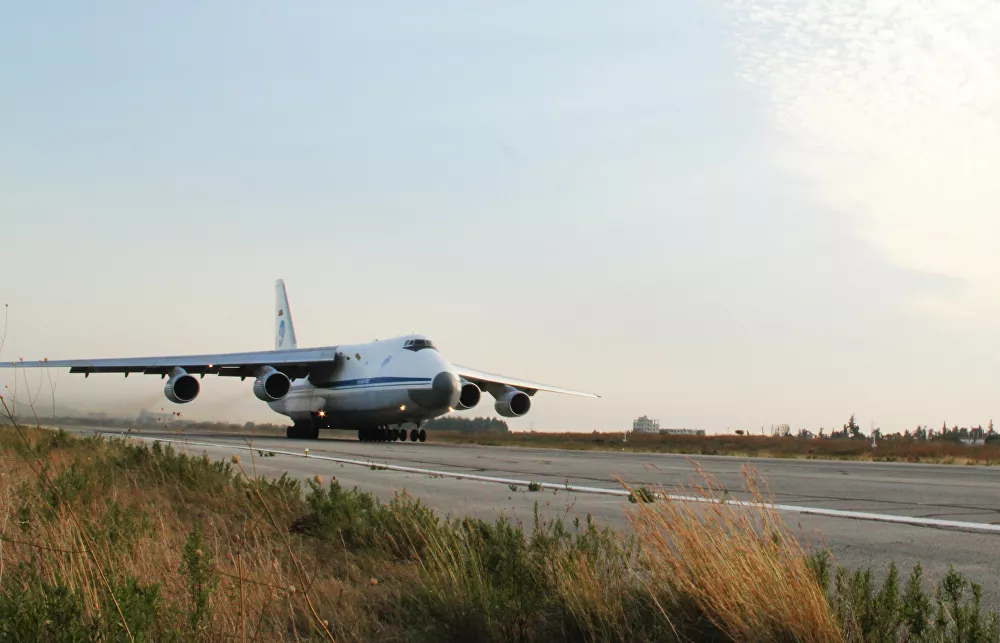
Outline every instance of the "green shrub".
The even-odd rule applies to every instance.
[[[311,479],[308,483],[310,490],[305,499],[308,512],[293,522],[290,529],[325,541],[343,543],[352,549],[383,551],[403,559],[422,555],[426,544],[426,533],[437,529],[438,517],[427,506],[407,495],[397,495],[387,504],[382,504],[371,494],[352,489],[346,492],[335,479],[326,488]]]
[[[0,599],[0,640],[26,643],[39,642],[75,643],[94,640],[97,631],[85,616],[83,597],[63,584],[52,585],[38,577],[33,571],[22,567],[17,575],[23,580],[5,583]]]
[[[189,601],[188,622],[192,632],[196,635],[202,633],[211,617],[211,606],[210,601],[212,594],[218,586],[220,578],[214,569],[212,554],[203,538],[200,528],[196,525],[188,535],[183,546],[180,571],[184,577]]]
[[[158,585],[143,585],[130,577],[111,585],[117,607],[108,592],[102,589],[99,610],[88,613],[83,596],[59,578],[53,583],[41,577],[35,566],[22,564],[17,571],[18,581],[6,582],[0,595],[0,641],[50,643],[81,643],[91,641],[125,642],[129,640],[129,633],[135,642],[177,640],[170,631],[162,629],[162,601]],[[122,620],[128,625],[128,635]]]
[[[549,521],[540,520],[536,502],[533,526],[528,534],[522,525],[501,518],[494,523],[470,518],[445,522],[428,545],[428,554],[421,567],[421,584],[404,595],[404,607],[410,615],[410,639],[435,641],[668,640],[669,624],[658,615],[653,599],[636,588],[619,597],[621,604],[615,609],[591,602],[575,603],[558,589],[567,587],[567,575],[586,566],[588,578],[600,578],[609,598],[623,588],[622,570],[636,562],[631,538],[624,545],[612,528],[599,529],[589,516],[584,526],[576,519],[571,530],[561,518]]]
[[[655,494],[645,487],[640,487],[629,493],[628,499],[630,503],[648,503],[655,502]]]
[[[996,612],[984,613],[981,605],[982,589],[978,584],[968,582],[957,570],[950,569],[935,592],[933,599],[923,590],[923,570],[920,564],[915,565],[901,591],[898,569],[892,564],[879,588],[870,568],[849,572],[838,565],[832,592],[829,587],[830,565],[828,551],[812,555],[808,562],[821,586],[828,591],[831,603],[848,639],[876,643],[893,643],[897,641],[945,641],[959,643],[1000,643],[1000,618]],[[966,598],[966,588],[971,589],[972,599]]]

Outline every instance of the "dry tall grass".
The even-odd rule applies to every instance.
[[[726,504],[710,479],[702,472],[704,484],[695,488],[694,495],[704,500],[703,504],[673,500],[665,489],[658,490],[659,502],[638,502],[629,514],[650,572],[644,579],[651,589],[669,587],[676,597],[690,597],[712,624],[739,640],[791,640],[820,643],[843,641],[838,623],[812,569],[807,564],[809,555],[772,506],[771,499],[749,468],[743,468],[752,506]]]

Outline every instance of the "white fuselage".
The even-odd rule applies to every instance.
[[[422,336],[414,335],[364,344],[337,346],[338,365],[334,374],[328,381],[315,384],[307,378],[293,381],[289,392],[283,399],[267,403],[271,409],[296,421],[316,420],[326,427],[349,429],[422,421],[445,414],[457,404],[459,378],[451,364],[433,347],[423,347],[416,349],[403,347],[415,341],[424,341]]]

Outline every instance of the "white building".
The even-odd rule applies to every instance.
[[[659,421],[650,419],[646,416],[639,417],[633,421],[633,432],[640,433],[655,433],[659,432]]]

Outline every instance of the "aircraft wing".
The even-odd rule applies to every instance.
[[[76,360],[50,360],[2,362],[0,368],[69,368],[71,373],[82,373],[87,376],[91,373],[137,373],[163,375],[171,373],[178,366],[191,374],[214,374],[222,376],[251,377],[260,366],[269,365],[293,378],[304,377],[309,374],[311,366],[321,364],[328,366],[337,361],[336,347],[323,348],[297,349],[252,352],[175,356]]]
[[[454,368],[459,375],[467,380],[477,384],[481,388],[488,389],[492,387],[507,385],[522,390],[531,395],[538,391],[548,392],[595,398],[600,398],[596,394],[555,387],[505,376],[488,373],[456,365]]]

